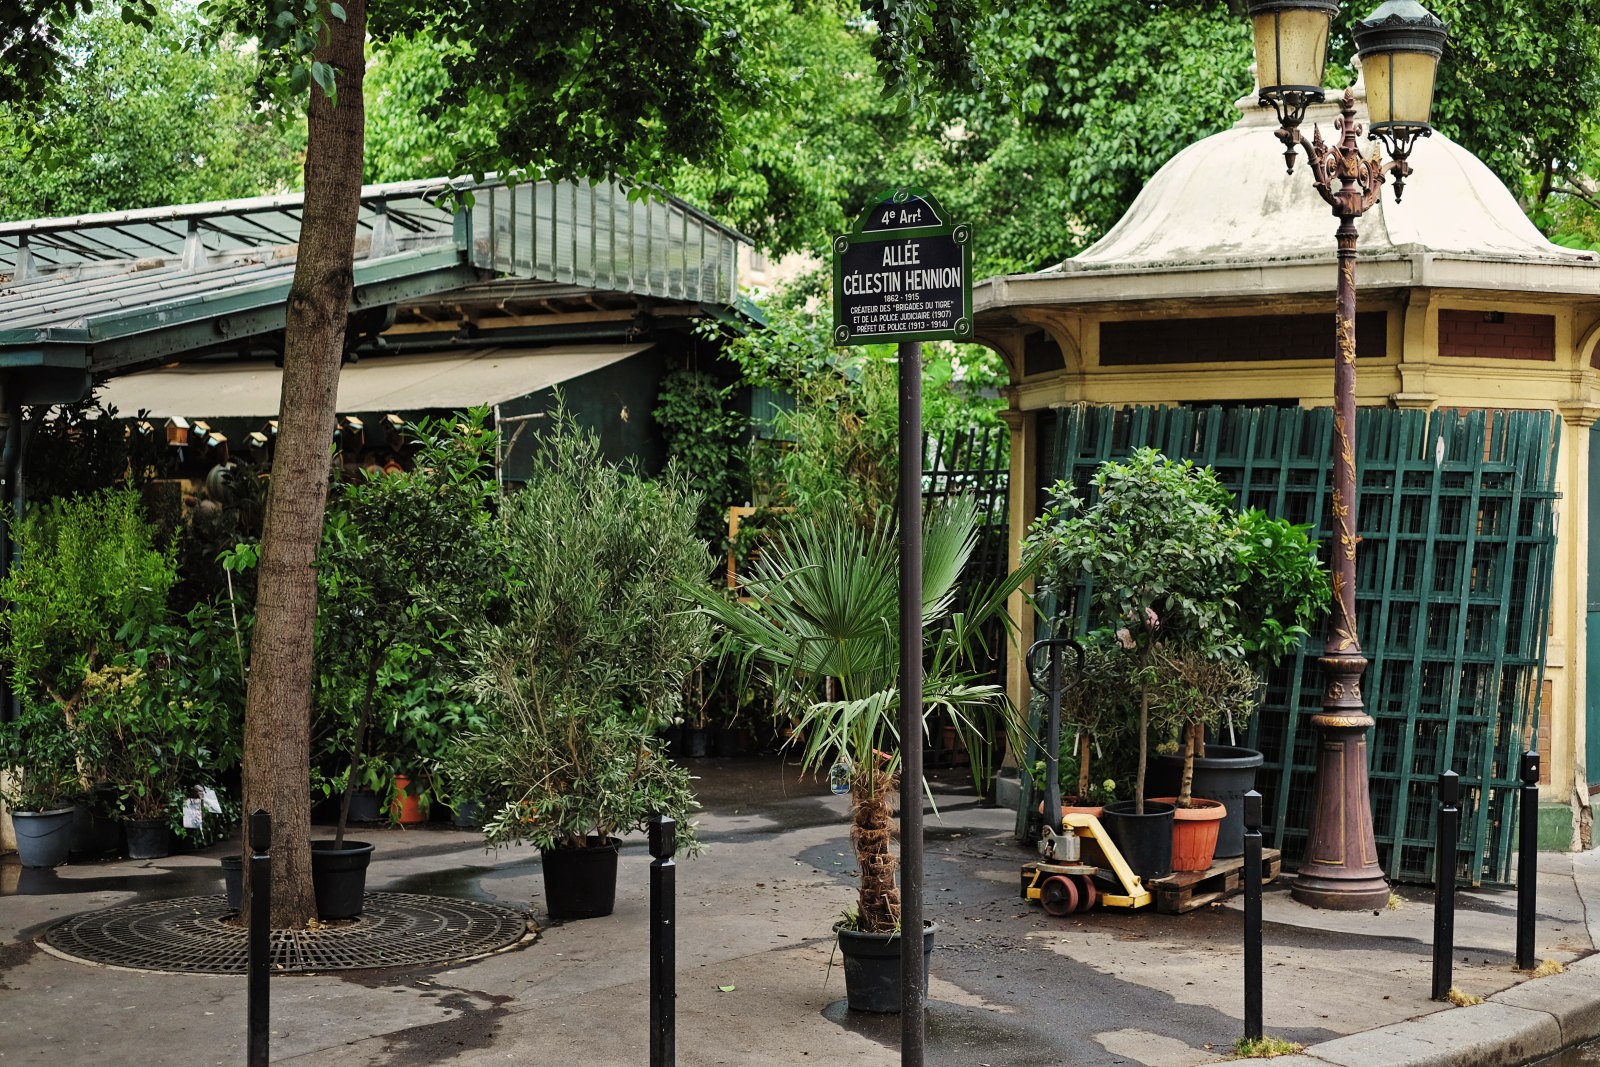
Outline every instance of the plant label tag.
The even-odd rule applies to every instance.
[[[189,798],[184,800],[182,818],[182,826],[186,829],[201,829],[203,815],[202,810],[202,801],[198,798]]]
[[[204,810],[213,814],[222,814],[222,808],[218,797],[213,788],[204,786],[201,791],[201,800]]]

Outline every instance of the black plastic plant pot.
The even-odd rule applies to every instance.
[[[1220,824],[1215,854],[1216,858],[1232,858],[1243,854],[1243,794],[1254,788],[1258,769],[1264,764],[1264,754],[1253,749],[1207,743],[1205,757],[1196,757],[1191,795],[1219,801],[1225,806],[1226,813]],[[1162,755],[1152,759],[1147,790],[1148,796],[1172,796],[1177,794],[1182,772],[1183,757]]]
[[[682,756],[689,758],[705,758],[709,753],[711,741],[711,733],[708,728],[694,727],[683,727],[682,732]]]
[[[124,822],[128,858],[137,860],[165,858],[171,854],[171,833],[166,819],[141,820],[129,819]]]
[[[221,867],[227,903],[227,914],[232,915],[239,915],[242,909],[243,875],[243,858],[240,854],[221,857]]]
[[[843,958],[847,1003],[849,1010],[875,1013],[899,1013],[902,1006],[901,942],[899,933],[867,933],[836,926],[840,953]],[[928,971],[937,924],[925,920],[923,934],[923,992],[926,997]]]
[[[342,848],[336,848],[333,840],[317,840],[311,842],[312,881],[318,917],[323,920],[356,918],[362,912],[366,875],[374,846],[370,843],[345,841]]]
[[[1136,814],[1136,801],[1120,801],[1106,806],[1100,820],[1133,872],[1145,882],[1170,875],[1172,867],[1172,841],[1173,805],[1152,801],[1145,801],[1143,814]]]
[[[548,915],[553,919],[573,920],[603,917],[611,914],[614,909],[619,847],[617,843],[601,844],[598,838],[590,836],[588,847],[541,849],[542,869]]]

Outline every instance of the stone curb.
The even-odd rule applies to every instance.
[[[1522,1067],[1571,1046],[1600,1036],[1600,956],[1591,956],[1569,965],[1566,972],[1523,982],[1470,1007],[1444,1009],[1411,1020],[1319,1043],[1294,1056],[1228,1061],[1235,1067]]]

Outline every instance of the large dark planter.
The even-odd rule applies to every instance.
[[[227,912],[231,915],[238,915],[242,909],[243,875],[243,855],[229,855],[221,858],[221,866],[227,903]]]
[[[1136,801],[1122,801],[1107,805],[1100,820],[1131,869],[1145,882],[1169,875],[1172,869],[1172,828],[1174,807],[1169,804],[1146,800],[1144,814],[1135,814]]]
[[[74,812],[71,806],[43,812],[31,812],[15,811],[11,813],[19,860],[24,867],[51,868],[67,862],[71,840]]]
[[[81,803],[74,806],[74,816],[68,857],[75,862],[90,862],[116,858],[121,848],[122,840],[122,828],[120,820],[100,813],[90,805]]]
[[[461,829],[476,830],[481,828],[483,823],[483,811],[481,801],[474,799],[465,799],[457,802],[453,809],[451,821],[452,826]]]
[[[616,842],[601,844],[599,838],[590,836],[588,848],[541,849],[542,868],[547,910],[552,919],[576,920],[610,915],[614,908],[619,846]]]
[[[167,821],[163,819],[128,819],[124,824],[127,842],[127,854],[129,858],[138,860],[166,858],[171,853],[171,834]]]
[[[334,840],[315,840],[310,843],[313,889],[319,919],[326,920],[354,918],[362,913],[366,874],[373,850],[373,844],[346,840],[341,848],[336,848]]]
[[[1208,743],[1205,756],[1196,758],[1191,795],[1220,801],[1225,807],[1226,813],[1219,827],[1215,857],[1220,858],[1238,857],[1243,854],[1243,796],[1254,787],[1258,769],[1265,762],[1262,753],[1247,748]],[[1152,759],[1147,782],[1146,796],[1171,796],[1177,794],[1181,778],[1183,759],[1177,755],[1163,755]]]
[[[714,748],[716,756],[725,758],[742,756],[745,748],[743,729],[738,727],[718,727],[714,733]]]
[[[899,1013],[902,1005],[901,946],[900,933],[866,933],[835,926],[840,952],[843,957],[847,1003],[850,1010],[878,1013]],[[923,934],[923,992],[926,997],[928,969],[937,925],[925,920]]]
[[[376,793],[362,790],[351,794],[348,821],[355,823],[369,823],[385,821],[379,799]]]
[[[682,756],[689,758],[703,758],[708,755],[710,748],[711,734],[709,729],[702,727],[692,727],[684,726],[682,730]]]

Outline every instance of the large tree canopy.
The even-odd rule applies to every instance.
[[[0,103],[0,164],[8,178],[0,190],[0,218],[14,220],[249,196],[298,188],[304,139],[303,123],[289,121],[280,109],[262,109],[254,97],[254,59],[235,48],[202,49],[198,40],[201,24],[192,11],[180,7],[153,16],[147,29],[123,22],[114,11],[96,13],[70,25],[62,40],[69,57],[59,81],[43,87],[38,97],[26,103]]]

